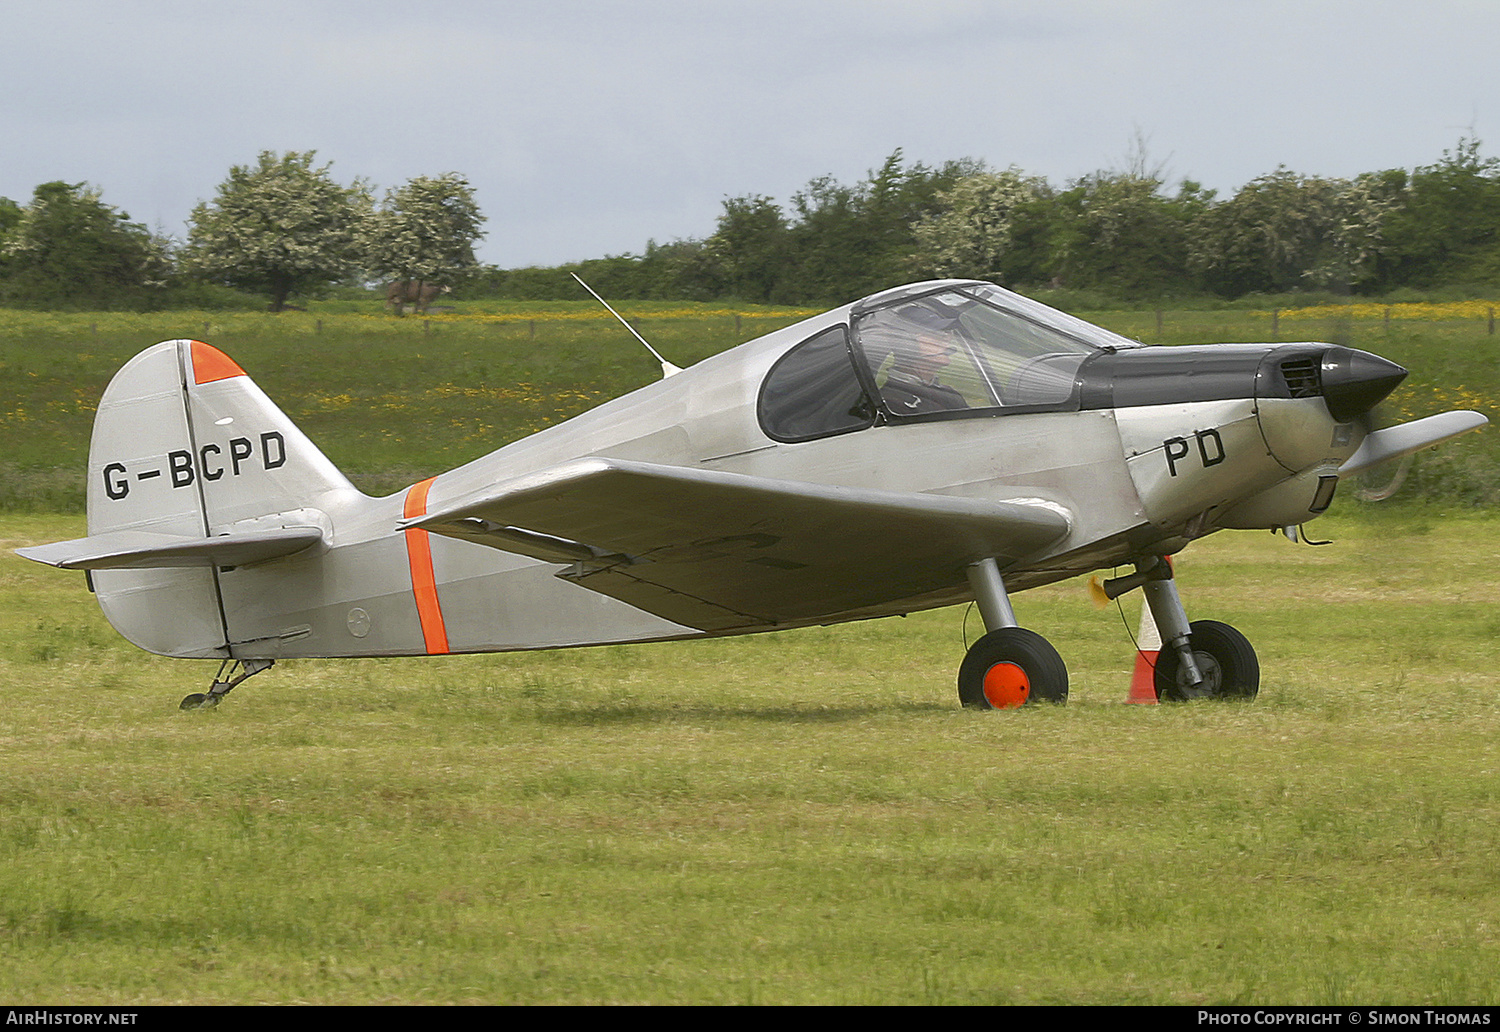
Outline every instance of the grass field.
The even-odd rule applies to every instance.
[[[1265,678],[1253,705],[1125,706],[1138,599],[1121,614],[1091,609],[1078,582],[1019,595],[1021,620],[1054,640],[1071,666],[1074,693],[1067,708],[979,713],[959,709],[952,676],[962,652],[963,611],[722,641],[424,661],[288,662],[246,684],[215,711],[179,713],[177,698],[206,685],[212,666],[148,658],[112,634],[80,582],[8,554],[21,544],[82,532],[76,518],[0,516],[0,751],[0,998],[31,1003],[276,1002],[1470,1004],[1500,1000],[1500,618],[1493,569],[1500,525],[1483,516],[1410,511],[1400,517],[1320,520],[1335,546],[1308,549],[1262,534],[1217,535],[1185,552],[1179,575],[1190,613],[1235,621],[1258,643]]]
[[[577,305],[471,307],[432,320],[375,318],[335,305],[289,314],[0,315],[0,732],[0,998],[21,1003],[1114,1003],[1493,1004],[1500,1000],[1500,590],[1493,575],[1500,546],[1500,437],[1492,428],[1422,456],[1407,487],[1429,496],[1392,509],[1341,501],[1313,529],[1336,544],[1313,549],[1262,533],[1221,534],[1193,545],[1178,566],[1189,616],[1232,621],[1255,641],[1264,671],[1261,698],[1249,705],[1125,706],[1139,595],[1118,612],[1093,610],[1079,581],[1018,596],[1020,621],[1052,639],[1070,666],[1073,696],[1067,707],[978,714],[958,708],[953,674],[980,621],[963,610],[738,639],[485,657],[279,663],[208,712],[178,712],[177,700],[208,685],[214,665],[160,660],[133,649],[107,626],[81,580],[18,559],[11,548],[83,534],[80,493],[94,401],[120,362],[154,341],[186,334],[222,346],[367,490],[394,490],[656,377],[655,363],[620,330]],[[1434,311],[1393,320],[1350,312],[1282,313],[1280,339],[1336,339],[1395,358],[1414,371],[1391,405],[1409,417],[1463,405],[1500,417],[1500,363],[1483,318]],[[801,313],[642,305],[626,311],[668,357],[681,365],[798,318]],[[1267,340],[1270,313],[1233,312],[1127,312],[1083,314],[1146,341]]]

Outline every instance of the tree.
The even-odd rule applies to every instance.
[[[1191,245],[1191,262],[1212,288],[1230,296],[1256,291],[1285,291],[1304,287],[1354,289],[1367,285],[1377,273],[1377,261],[1387,248],[1383,239],[1384,225],[1401,202],[1389,177],[1365,175],[1353,180],[1302,177],[1282,167],[1245,185],[1232,199],[1213,207],[1195,224]]]
[[[0,197],[0,294],[3,294],[3,280],[7,276],[9,265],[7,257],[7,239],[11,231],[19,224],[22,214],[22,207],[8,197]]]
[[[3,245],[5,239],[9,232],[21,221],[22,208],[14,201],[5,197],[0,197],[0,245]]]
[[[1500,159],[1481,157],[1479,140],[1464,138],[1436,164],[1415,169],[1408,182],[1403,171],[1383,173],[1400,196],[1401,206],[1392,213],[1386,229],[1385,285],[1428,285],[1456,281],[1493,280],[1500,271]]]
[[[151,234],[143,225],[130,222],[128,215],[103,202],[99,191],[82,183],[73,184],[57,181],[36,186],[31,203],[21,210],[7,200],[0,208],[0,267],[6,272],[3,291],[7,299],[63,307],[141,303],[153,289],[163,287],[171,268],[166,241]]]
[[[234,166],[211,202],[200,203],[192,212],[188,245],[183,256],[185,268],[202,277],[271,295],[271,310],[282,311],[288,298],[345,278],[359,269],[358,230],[370,211],[369,190],[358,180],[346,188],[333,181],[328,164],[314,168],[315,151],[288,152],[280,157],[265,150],[255,166]]]
[[[843,302],[892,284],[909,274],[917,227],[943,211],[941,195],[965,177],[983,172],[984,164],[968,159],[946,163],[935,170],[919,163],[906,166],[899,148],[864,180],[850,187],[829,176],[816,177],[792,196],[790,216],[771,198],[756,194],[726,199],[715,233],[704,243],[702,256],[683,278],[700,289],[752,301],[791,304]]]
[[[862,182],[847,187],[826,176],[814,179],[791,199],[798,217],[789,230],[798,302],[837,303],[868,294],[899,281],[908,272],[916,243],[916,228],[942,211],[940,195],[963,178],[985,171],[983,163],[968,159],[948,162],[935,169],[920,163],[906,165],[899,147]]]
[[[437,177],[415,177],[401,187],[388,191],[381,208],[370,215],[360,236],[365,269],[373,275],[420,283],[451,283],[453,279],[478,268],[472,245],[484,235],[480,228],[485,220],[474,200],[473,192],[465,177],[451,171]]]
[[[1162,194],[1163,181],[1156,172],[1141,173],[1139,164],[1134,172],[1098,172],[1077,181],[1057,197],[1053,212],[1052,255],[1054,274],[1071,286],[1103,288],[1127,296],[1159,295],[1183,289],[1187,281],[1189,225],[1206,205],[1208,198],[1195,183],[1186,180],[1175,199]]]
[[[771,198],[760,195],[748,195],[743,197],[725,199],[715,232],[705,244],[712,275],[723,292],[734,298],[754,303],[773,303],[785,301],[780,288],[787,274],[790,245],[787,222],[781,209]]]
[[[986,172],[965,177],[936,196],[944,210],[915,227],[917,249],[912,262],[917,274],[945,278],[1002,279],[1002,265],[1012,250],[1014,221],[1019,208],[1040,196],[1046,185],[1014,168],[998,173]]]

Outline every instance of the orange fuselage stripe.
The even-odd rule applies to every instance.
[[[428,532],[420,529],[406,529],[405,533],[414,596],[427,654],[444,654],[450,651],[437,591],[432,554]],[[434,479],[430,478],[409,489],[404,501],[404,517],[409,519],[426,514],[428,492]]]

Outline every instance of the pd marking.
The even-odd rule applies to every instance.
[[[166,453],[166,470],[159,467],[139,470],[134,473],[135,480],[144,481],[169,476],[173,489],[191,486],[200,473],[205,481],[218,481],[226,475],[237,477],[252,469],[272,470],[283,466],[287,460],[284,437],[280,432],[271,431],[259,435],[259,449],[251,439],[243,437],[232,438],[227,443],[227,451],[217,443],[203,444],[196,458],[190,450],[180,449]],[[102,469],[105,494],[111,501],[126,498],[130,491],[130,471],[124,463],[111,462]]]
[[[1219,464],[1225,460],[1226,455],[1222,439],[1217,430],[1209,429],[1194,432],[1193,438],[1196,443],[1202,467],[1206,468]],[[1178,462],[1189,457],[1191,449],[1188,438],[1174,437],[1164,440],[1164,452],[1171,476],[1178,476]]]

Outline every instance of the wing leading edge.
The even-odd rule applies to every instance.
[[[557,575],[681,624],[709,631],[814,622],[963,586],[967,564],[995,556],[1003,568],[1058,542],[1070,528],[1063,508],[1041,500],[994,502],[948,496],[848,488],[622,460],[587,458],[558,465],[458,498],[401,524],[569,566]]]

